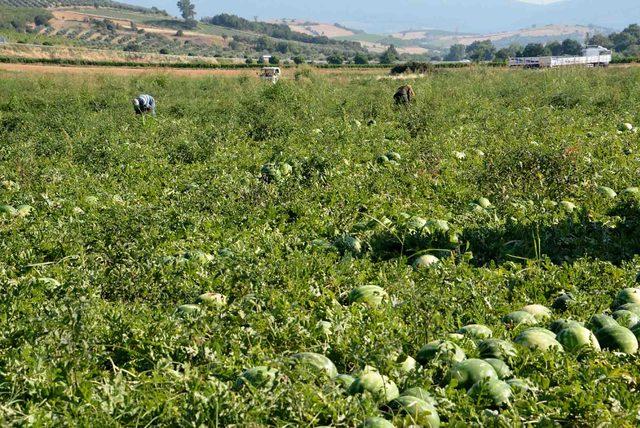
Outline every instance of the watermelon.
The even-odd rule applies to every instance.
[[[492,205],[490,201],[486,198],[485,197],[481,197],[478,201],[478,205],[484,209],[487,209],[491,207]]]
[[[510,385],[502,380],[494,379],[488,379],[475,383],[468,393],[470,396],[476,400],[483,397],[489,398],[494,406],[500,406],[507,405],[512,395],[512,390]]]
[[[97,205],[99,201],[97,197],[93,196],[88,196],[84,198],[85,205],[86,204],[92,206],[93,206]]]
[[[476,324],[470,324],[459,329],[457,333],[463,334],[474,339],[489,339],[492,335],[492,330],[484,325]]]
[[[386,155],[386,156],[389,160],[393,160],[397,162],[401,161],[402,158],[401,155],[395,152],[388,152]]]
[[[557,334],[561,331],[568,328],[577,327],[584,327],[583,323],[573,320],[563,319],[559,319],[553,322],[552,322],[549,329],[554,333]]]
[[[424,365],[434,361],[443,361],[449,363],[465,361],[466,356],[463,350],[453,342],[438,340],[429,343],[419,350],[416,360],[421,364]]]
[[[353,255],[357,255],[361,254],[363,249],[363,245],[360,239],[356,237],[349,235],[345,234],[337,238],[334,242],[334,246],[343,254],[349,253]]]
[[[18,215],[18,211],[13,207],[9,205],[0,205],[0,215],[8,216],[11,217],[16,216]]]
[[[415,259],[412,266],[416,269],[429,268],[437,266],[441,262],[438,258],[432,255],[422,255]]]
[[[348,390],[351,386],[355,380],[355,378],[354,377],[347,374],[338,374],[335,378],[336,382],[341,385],[344,389]]]
[[[438,428],[440,425],[440,421],[439,416],[435,407],[422,399],[411,396],[401,396],[394,399],[390,404],[391,409],[397,409],[399,413],[406,415],[403,425],[417,425],[426,428]]]
[[[387,156],[383,155],[379,156],[376,158],[377,163],[382,164],[388,163],[390,160]]]
[[[277,182],[282,179],[282,173],[280,169],[276,164],[272,163],[267,163],[269,164],[264,164],[261,168],[261,175],[263,180],[268,183]]]
[[[640,322],[640,317],[636,314],[632,312],[627,310],[619,309],[612,314],[613,317],[619,325],[630,329]]]
[[[557,297],[554,301],[552,308],[559,311],[566,311],[575,301],[574,296],[570,293],[563,293]]]
[[[596,336],[602,348],[627,354],[635,354],[638,349],[638,341],[633,332],[626,328],[618,325],[612,326],[604,327],[596,331]]]
[[[571,213],[576,209],[576,205],[573,203],[569,201],[561,201],[560,203],[560,207],[565,211]]]
[[[405,396],[414,397],[422,400],[432,405],[432,406],[436,406],[437,402],[433,396],[427,392],[424,388],[418,387],[414,387],[406,390],[401,393],[400,396]]]
[[[388,402],[398,397],[399,393],[398,389],[394,382],[389,379],[385,376],[381,374],[376,370],[371,368],[366,368],[355,380],[351,385],[348,392],[352,395],[364,393],[366,390],[377,400]]]
[[[398,365],[398,370],[402,373],[407,374],[415,370],[417,365],[417,363],[415,359],[410,356],[408,356],[403,360],[398,362],[397,367]]]
[[[478,359],[469,359],[454,365],[449,374],[450,379],[457,381],[459,387],[469,388],[474,384],[482,380],[489,379],[498,379],[498,376],[494,368],[486,361]]]
[[[435,232],[442,233],[446,233],[450,231],[450,227],[448,222],[445,220],[429,220],[426,225],[426,227],[430,232],[435,233]]]
[[[508,325],[513,327],[521,325],[534,325],[538,323],[537,319],[530,313],[525,311],[515,311],[503,317],[503,321]]]
[[[382,303],[388,296],[385,290],[378,286],[372,285],[366,285],[358,287],[351,291],[349,295],[349,299],[350,303],[361,303],[366,305],[370,307],[376,307],[382,304]]]
[[[177,312],[181,315],[186,316],[190,316],[197,315],[200,311],[201,310],[200,306],[192,304],[186,304],[182,305],[177,308]]]
[[[512,388],[512,391],[521,392],[525,392],[534,391],[538,389],[533,385],[531,381],[515,378],[514,379],[510,379],[505,382]]]
[[[640,193],[640,188],[636,187],[628,187],[621,192],[622,194],[633,195]]]
[[[516,343],[524,347],[531,349],[545,351],[553,350],[562,351],[562,346],[554,337],[555,335],[550,331],[542,329],[526,329],[516,337],[515,342]]]
[[[605,327],[618,326],[618,324],[615,319],[609,316],[602,314],[596,314],[591,317],[587,324],[587,326],[590,330],[595,331]]]
[[[236,388],[240,388],[246,385],[249,385],[256,388],[270,389],[273,387],[277,373],[276,369],[263,366],[259,366],[247,370],[240,375],[236,382]]]
[[[563,346],[563,348],[571,352],[578,351],[585,348],[590,348],[597,351],[600,351],[600,345],[595,335],[591,331],[584,327],[580,326],[573,326],[564,329],[558,333],[557,338],[558,342]]]
[[[287,163],[283,163],[279,165],[280,171],[283,176],[287,176],[291,175],[293,171],[293,167],[289,164]]]
[[[522,308],[521,311],[527,312],[534,316],[538,321],[543,321],[547,319],[551,318],[552,314],[551,310],[546,307],[542,305],[536,304],[528,305]]]
[[[325,356],[320,354],[309,352],[304,352],[293,355],[294,359],[308,366],[312,367],[318,371],[323,373],[332,378],[336,377],[338,374],[337,368],[331,360]]]
[[[419,231],[426,227],[428,221],[418,216],[414,216],[409,219],[406,225],[406,227],[410,230],[414,230]]]
[[[599,194],[600,194],[605,197],[613,199],[617,196],[617,193],[612,189],[608,187],[604,186],[600,186],[596,189]]]
[[[481,358],[486,359],[490,358],[501,359],[509,359],[517,356],[517,352],[512,343],[504,340],[496,339],[489,339],[479,342],[478,348]]]
[[[527,331],[531,333],[539,333],[547,335],[552,338],[554,339],[556,338],[556,334],[552,331],[541,327],[531,327],[526,330]]]
[[[200,295],[197,299],[197,303],[210,307],[219,308],[223,307],[227,305],[227,299],[224,295],[216,293],[212,293],[208,292]]]
[[[394,428],[394,425],[390,422],[385,419],[378,417],[370,417],[365,420],[360,426],[359,424],[359,428]]]
[[[640,316],[640,304],[636,303],[627,303],[622,305],[617,308],[619,310],[625,310],[633,313],[639,316]]]
[[[640,304],[640,288],[625,288],[618,293],[616,297],[613,306],[614,310],[615,309],[625,304],[630,303]]]
[[[16,208],[16,215],[23,218],[28,217],[33,212],[33,208],[29,205],[21,205]]]
[[[508,378],[512,376],[512,372],[508,365],[503,361],[499,359],[492,358],[488,358],[483,360],[488,363],[493,367],[497,374],[499,379],[504,379]]]

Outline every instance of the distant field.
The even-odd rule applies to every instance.
[[[440,70],[411,81],[418,97],[410,107],[396,107],[391,99],[400,82],[343,70],[329,75],[303,67],[273,86],[247,74],[180,76],[163,73],[69,73],[47,75],[26,70],[0,71],[0,418],[2,426],[357,427],[370,417],[381,427],[637,426],[639,407],[640,279],[640,133],[640,68],[578,69],[531,71],[476,67],[457,71]],[[154,95],[158,103],[158,117],[135,117],[130,100],[141,92]]]

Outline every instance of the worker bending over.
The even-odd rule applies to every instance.
[[[415,93],[411,85],[400,86],[396,92],[394,96],[395,103],[399,105],[407,105],[411,103],[415,97]]]
[[[146,94],[142,94],[133,100],[133,102],[135,113],[141,115],[151,113],[154,117],[156,114],[156,103],[153,97]]]

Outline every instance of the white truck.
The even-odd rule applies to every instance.
[[[601,66],[606,67],[611,63],[612,57],[612,52],[604,47],[590,45],[585,48],[582,56],[553,56],[525,57],[509,58],[509,67],[540,68],[550,68],[568,66],[583,66],[590,67]]]
[[[278,67],[263,67],[261,70],[260,75],[259,75],[262,80],[268,81],[272,83],[277,83],[281,75],[281,69]]]

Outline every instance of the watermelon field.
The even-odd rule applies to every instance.
[[[306,68],[272,86],[247,76],[173,77],[163,74],[139,76],[51,76],[0,73],[0,423],[4,426],[346,427],[589,426],[635,427],[640,423],[640,368],[637,337],[640,333],[640,133],[640,68],[517,71],[478,67],[462,70],[441,70],[412,82],[418,98],[410,108],[394,107],[392,95],[401,82],[360,75],[323,75]],[[141,93],[151,93],[158,102],[158,117],[135,117],[130,99]]]

